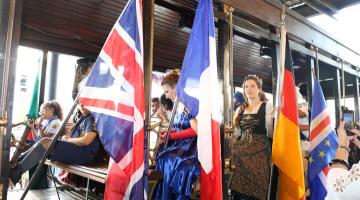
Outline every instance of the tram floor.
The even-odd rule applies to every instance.
[[[50,189],[34,190],[30,190],[27,195],[25,199],[26,200],[57,200],[59,199],[57,195],[56,190],[55,188],[48,188]],[[60,200],[77,200],[86,199],[85,192],[86,191],[79,191],[66,188],[68,189],[59,189],[59,192]],[[20,199],[24,191],[24,189],[12,189],[14,190],[9,190],[7,195],[7,199],[12,200],[16,200]],[[95,194],[91,193],[90,192],[88,200],[94,200],[103,199],[103,196],[99,196]]]

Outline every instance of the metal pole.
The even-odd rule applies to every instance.
[[[39,108],[44,101],[44,96],[46,80],[47,67],[48,55],[48,50],[43,50],[42,66],[41,71],[40,85],[39,92]]]
[[[359,118],[359,79],[356,75],[354,78],[353,84],[354,104],[355,120],[357,123],[360,119]]]
[[[313,57],[309,56],[306,56],[306,65],[307,79],[308,77],[307,84],[307,93],[309,109],[311,107],[312,103],[312,96],[313,86],[314,78],[315,74],[318,74],[318,70],[319,70],[318,66],[315,66],[315,63]],[[318,75],[316,78],[319,80],[319,79]],[[316,65],[318,65],[318,62],[316,62]],[[311,45],[310,48],[312,48]]]
[[[334,76],[333,85],[335,102],[335,106],[336,122],[336,128],[339,124],[341,115],[340,96],[341,92],[340,85],[341,85],[340,80],[340,69],[336,68],[333,75]]]
[[[171,126],[172,128],[174,118],[177,110],[179,100],[177,96],[176,95],[175,100],[172,111],[171,116],[169,123],[169,125],[167,129],[166,137],[165,141],[164,150],[167,149],[168,144],[169,140],[169,135],[171,131]]]
[[[318,53],[319,49],[317,46],[315,49],[315,61],[316,59],[315,71],[316,79],[319,80],[319,64]]]
[[[55,99],[56,95],[56,91],[57,87],[56,88],[57,83],[58,67],[58,60],[59,54],[55,52],[52,52],[51,56],[52,54],[50,69],[51,67],[50,74],[50,78],[48,91],[49,93],[49,100],[51,100]]]

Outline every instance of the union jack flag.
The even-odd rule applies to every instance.
[[[146,178],[144,175],[144,88],[143,69],[143,41],[142,18],[142,0],[129,0],[112,29],[98,57],[82,91],[79,98],[80,103],[87,107],[95,118],[97,127],[102,144],[112,159],[109,166],[109,171],[106,184],[105,199],[146,199]]]
[[[332,127],[328,109],[327,108],[321,87],[317,79],[314,82],[313,97],[311,114],[310,135],[310,144],[309,161],[308,180],[310,188],[310,199],[313,200],[323,199],[327,196],[326,183],[326,177],[329,170],[328,166],[332,159],[335,155],[338,144],[337,137],[334,128]]]

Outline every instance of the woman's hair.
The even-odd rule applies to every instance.
[[[247,75],[244,79],[242,86],[245,91],[245,82],[249,80],[251,80],[255,81],[256,84],[260,91],[259,93],[259,97],[260,101],[265,102],[269,101],[268,100],[265,95],[265,94],[262,89],[262,79],[260,78],[256,75]],[[240,106],[240,112],[242,112],[246,109],[245,108],[249,106],[248,98],[244,95],[245,102]],[[240,124],[239,119],[240,116],[234,116],[233,125],[237,128],[239,128]],[[244,93],[245,95],[245,92]]]
[[[162,94],[160,98],[160,103],[164,108],[166,111],[171,111],[173,107],[173,101],[169,100],[171,99],[166,98],[166,95],[164,94]]]
[[[170,73],[164,77],[161,83],[161,86],[166,85],[168,85],[173,88],[175,87],[179,78],[179,76],[178,72],[174,71]]]
[[[41,108],[48,107],[48,108],[52,108],[53,110],[53,115],[57,116],[58,119],[63,120],[63,114],[62,109],[60,105],[57,101],[53,100],[50,101],[45,103],[41,105]]]

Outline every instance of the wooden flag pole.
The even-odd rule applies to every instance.
[[[282,8],[281,16],[280,31],[280,65],[278,65],[277,82],[275,104],[275,125],[277,122],[278,116],[280,111],[279,109],[281,104],[281,100],[282,86],[284,73],[285,63],[286,41],[286,37],[285,16],[285,5],[283,5]],[[272,163],[271,164],[271,169],[270,180],[268,190],[268,195],[267,199],[272,200],[277,199],[278,181],[279,171],[277,167]]]

